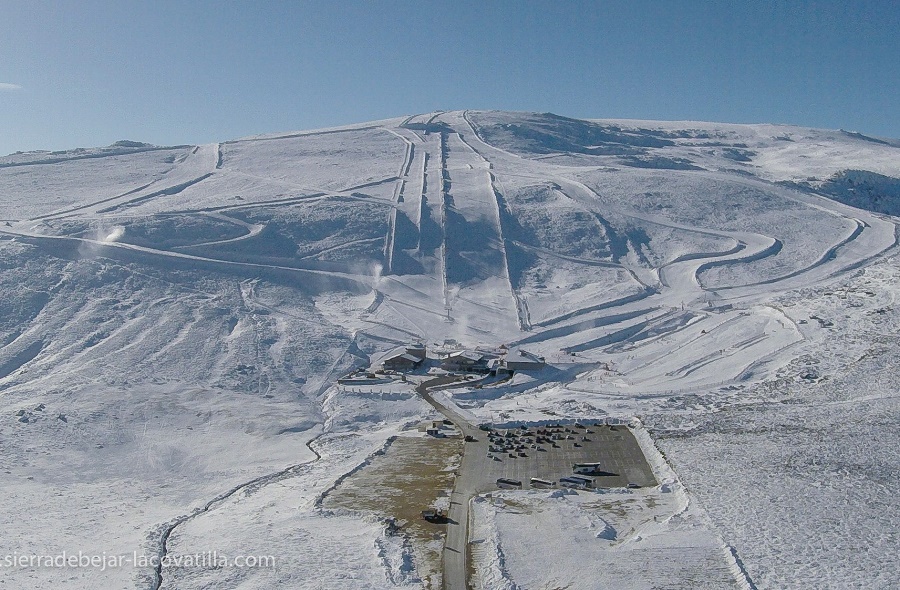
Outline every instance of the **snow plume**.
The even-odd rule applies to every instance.
[[[383,272],[383,265],[375,261],[371,266],[371,273],[374,279],[376,285],[379,281]]]
[[[87,240],[82,241],[79,247],[79,253],[82,258],[90,258],[96,255],[103,244],[107,244],[117,242],[125,235],[125,228],[122,226],[114,226],[113,228],[101,227],[97,228],[89,235]]]
[[[124,236],[125,232],[125,228],[121,226],[116,226],[106,235],[99,240],[105,243],[117,242]]]

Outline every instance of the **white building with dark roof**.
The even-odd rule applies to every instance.
[[[507,353],[505,359],[503,359],[503,367],[509,371],[516,371],[541,370],[545,365],[545,358],[520,348],[512,348]]]

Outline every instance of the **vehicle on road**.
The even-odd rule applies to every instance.
[[[573,473],[578,474],[593,474],[602,471],[601,463],[597,462],[590,463],[573,463],[572,468]]]

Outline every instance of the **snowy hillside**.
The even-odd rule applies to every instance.
[[[622,587],[665,587],[666,563],[691,563],[671,579],[692,588],[889,588],[897,578],[898,455],[897,336],[900,329],[898,235],[900,207],[900,141],[870,138],[857,133],[772,125],[570,119],[549,114],[466,111],[438,112],[325,130],[252,137],[199,146],[158,147],[124,140],[106,148],[16,154],[0,158],[0,484],[0,562],[5,555],[104,554],[183,555],[213,550],[279,555],[277,568],[231,569],[136,566],[101,568],[13,567],[0,570],[6,588],[363,588],[432,587],[416,554],[373,513],[323,509],[323,496],[393,439],[437,412],[406,385],[355,390],[337,385],[337,378],[405,344],[525,347],[550,365],[499,384],[449,389],[444,398],[477,420],[510,422],[573,419],[642,420],[654,438],[661,501],[636,494],[607,502],[646,502],[646,512],[602,520],[584,516],[585,499],[515,492],[477,506],[476,582],[488,587],[595,587],[568,571],[577,553],[562,551],[548,568],[534,566],[551,548],[529,549],[528,531],[557,521],[581,523],[549,545],[596,542],[603,566],[644,573]]]

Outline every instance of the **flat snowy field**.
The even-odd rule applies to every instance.
[[[404,344],[518,345],[547,359],[549,367],[477,389],[458,386],[439,395],[477,420],[507,422],[589,419],[631,423],[657,475],[658,487],[597,492],[507,491],[474,497],[470,537],[475,588],[893,588],[899,576],[897,531],[900,473],[897,382],[900,278],[894,196],[900,174],[900,142],[791,126],[571,119],[545,114],[465,111],[432,113],[334,129],[255,137],[202,146],[155,147],[128,141],[92,150],[26,153],[0,158],[0,368],[0,586],[8,588],[361,588],[436,587],[403,534],[395,534],[379,511],[332,510],[321,501],[349,474],[365,468],[390,440],[438,414],[405,385],[339,386],[336,379]],[[56,567],[34,563],[7,567],[7,558],[63,555],[106,556],[108,567]],[[238,567],[234,557],[275,558],[259,567]],[[228,563],[190,562],[212,551]]]

